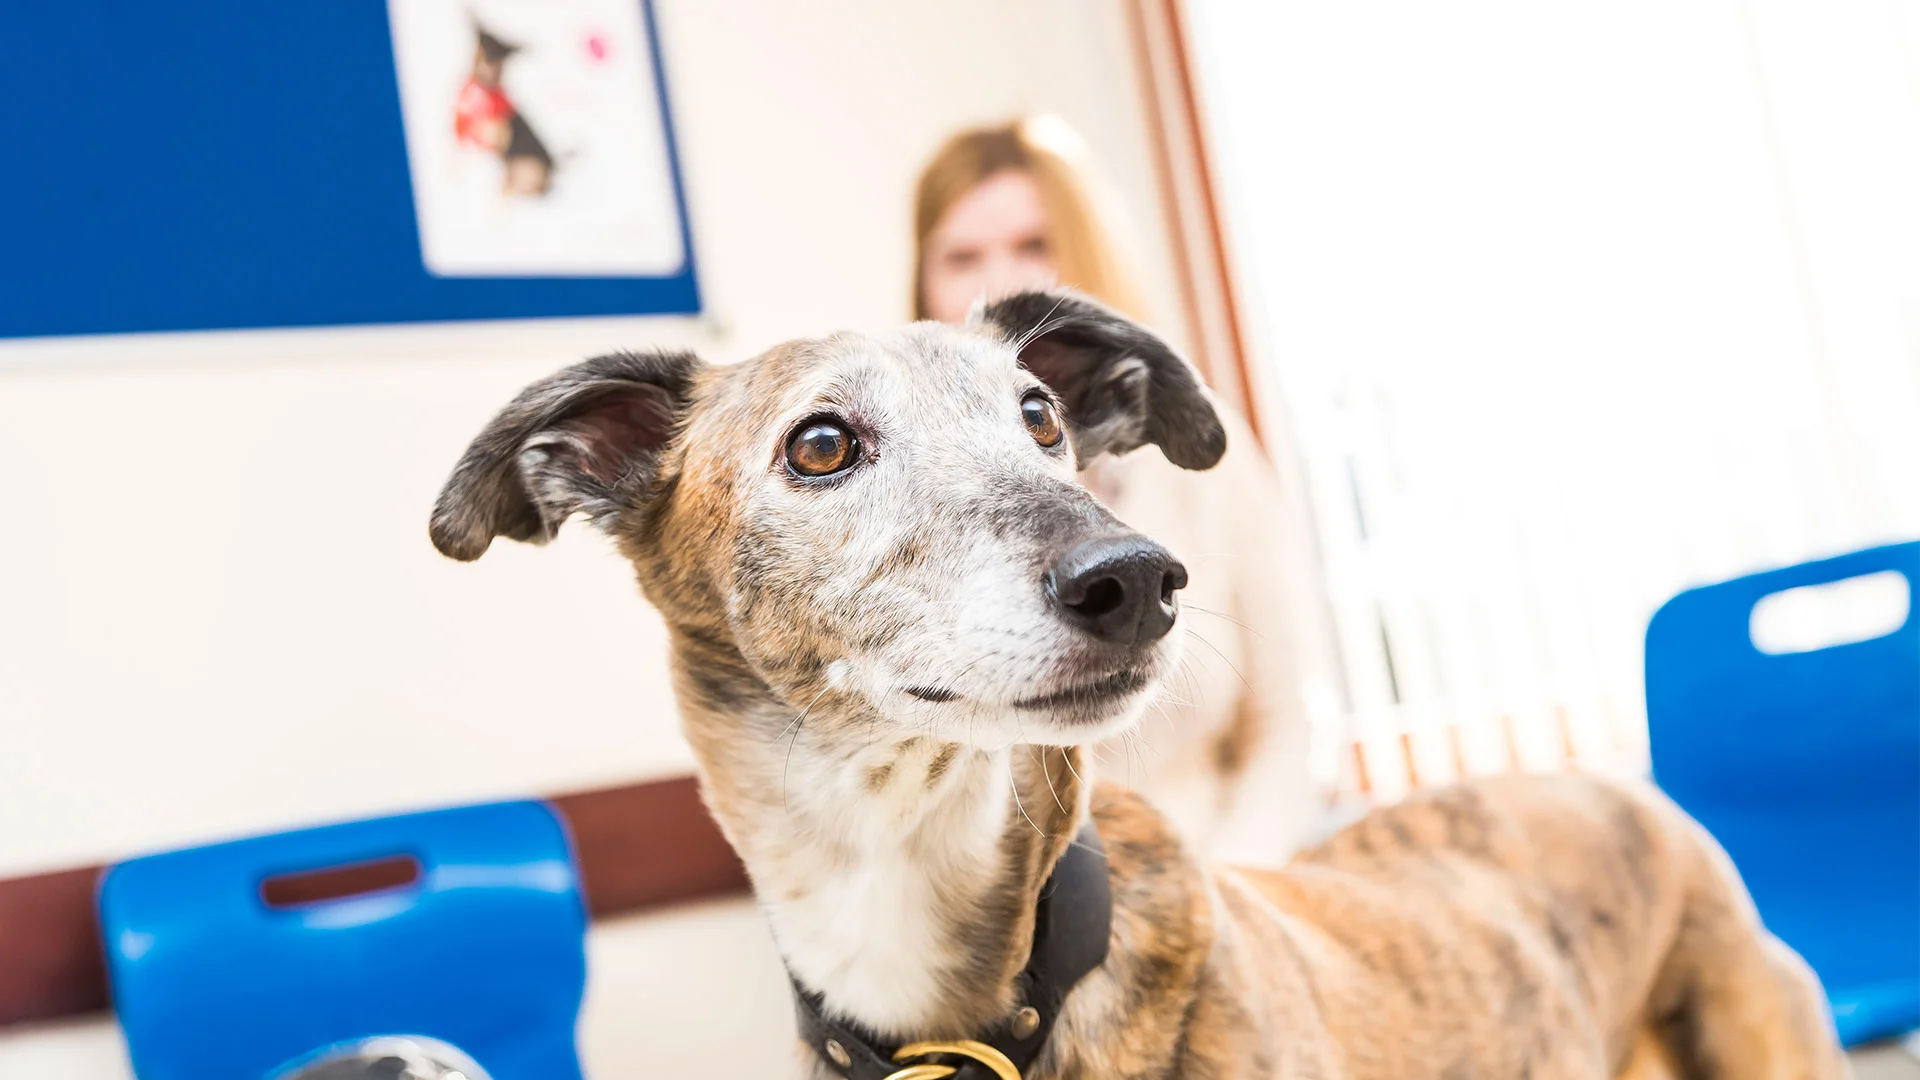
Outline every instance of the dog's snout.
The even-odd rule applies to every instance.
[[[1083,541],[1064,552],[1045,575],[1045,585],[1051,601],[1062,617],[1101,640],[1122,645],[1144,645],[1165,636],[1175,622],[1174,592],[1187,584],[1187,570],[1169,551],[1143,536],[1132,534]]]

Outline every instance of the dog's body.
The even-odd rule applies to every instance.
[[[1699,829],[1657,795],[1591,779],[1517,777],[1445,789],[1375,813],[1275,873],[1182,866],[1159,892],[1180,897],[1192,939],[1179,953],[1196,961],[1161,994],[1141,977],[1109,1001],[1165,998],[1163,1030],[1139,1052],[1108,1057],[1094,1051],[1048,1075],[1349,1077],[1385,1080],[1468,1077],[1601,1080],[1635,1067],[1664,1071],[1645,1055],[1644,1035],[1656,1034],[1685,1078],[1817,1078],[1842,1074],[1813,981],[1800,960],[1764,934],[1723,857]],[[1141,836],[1137,868],[1115,855],[1116,881],[1147,872],[1147,863],[1182,864],[1144,808],[1102,792],[1093,804],[1111,852],[1120,836]],[[1134,952],[1148,952],[1164,931],[1136,920]],[[1135,1003],[1106,1014],[1126,1016],[1138,1039],[1146,1009]],[[1087,1047],[1126,1046],[1120,1039],[1095,1037]]]
[[[668,625],[678,697],[709,805],[744,861],[789,969],[826,1012],[893,1042],[985,1032],[1016,1012],[1042,884],[1090,812],[1109,858],[1113,929],[1105,961],[1075,984],[1026,1077],[1605,1078],[1617,1069],[1638,1032],[1657,1024],[1689,1077],[1825,1079],[1842,1068],[1802,968],[1764,935],[1711,842],[1657,799],[1590,782],[1502,782],[1458,790],[1377,814],[1277,873],[1203,870],[1162,818],[1133,795],[1091,786],[1081,748],[1126,731],[1177,665],[1180,565],[1163,549],[1127,529],[1073,481],[1075,464],[1153,442],[1178,466],[1205,469],[1221,457],[1225,435],[1193,371],[1140,328],[1073,296],[1026,294],[989,306],[969,332],[922,324],[891,335],[792,343],[739,366],[714,369],[686,355],[613,356],[587,362],[528,389],[477,438],[442,492],[431,531],[443,553],[477,559],[496,535],[541,542],[579,512],[613,536]],[[846,1075],[829,1047],[814,1046],[818,1076]]]

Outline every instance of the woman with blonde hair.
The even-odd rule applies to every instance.
[[[1122,519],[1176,552],[1188,569],[1186,673],[1157,713],[1150,713],[1136,742],[1112,748],[1103,775],[1143,789],[1208,855],[1246,863],[1281,862],[1318,821],[1332,777],[1311,764],[1333,749],[1326,727],[1337,711],[1329,631],[1299,482],[1280,476],[1243,420],[1224,409],[1229,427],[1229,454],[1213,471],[1178,470],[1152,445],[1119,459],[1101,459],[1080,479]],[[957,133],[942,146],[920,175],[915,197],[914,317],[958,323],[979,300],[1038,285],[1065,284],[1147,324],[1152,323],[1108,225],[1113,219],[1078,136],[1059,118],[1043,116]]]

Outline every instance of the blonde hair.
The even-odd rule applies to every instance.
[[[1004,170],[1020,170],[1032,178],[1041,198],[1047,222],[1047,241],[1062,284],[1076,289],[1133,318],[1145,318],[1137,288],[1121,256],[1104,207],[1107,200],[1092,170],[1086,145],[1063,119],[1042,114],[1000,125],[963,131],[948,139],[923,170],[915,189],[914,319],[929,319],[924,286],[927,243],[934,229],[952,206],[983,181]]]

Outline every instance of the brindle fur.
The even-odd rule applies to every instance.
[[[1077,686],[1124,663],[1159,681],[1173,668],[1180,634],[1120,654],[1091,647],[1049,614],[1036,584],[1050,559],[1075,539],[1125,530],[1073,480],[1075,463],[1154,442],[1179,466],[1205,469],[1221,456],[1225,435],[1192,369],[1139,327],[1070,294],[1026,294],[985,308],[967,330],[920,324],[892,334],[788,343],[744,364],[713,368],[683,354],[618,355],[585,362],[528,389],[481,433],[453,473],[432,517],[433,542],[453,558],[477,559],[496,535],[542,543],[577,512],[613,536],[668,625],[676,690],[709,807],[744,860],[788,966],[836,1012],[892,1039],[968,1036],[1011,1013],[1041,883],[1089,813],[1110,857],[1114,915],[1110,958],[1074,990],[1030,1079],[1083,1077],[1599,1080],[1630,1068],[1717,1080],[1819,1080],[1844,1071],[1806,967],[1763,932],[1724,856],[1700,830],[1652,792],[1582,778],[1477,782],[1377,812],[1277,872],[1203,868],[1161,816],[1131,792],[1087,782],[1093,763],[1082,749],[1134,724],[1152,691],[1034,710],[1013,703]],[[847,419],[863,441],[863,464],[825,484],[791,476],[780,451],[794,424],[824,413]],[[1067,407],[1068,444],[1039,448],[1020,424],[1018,401],[1043,383]],[[809,1075],[833,1075],[809,1054]]]

